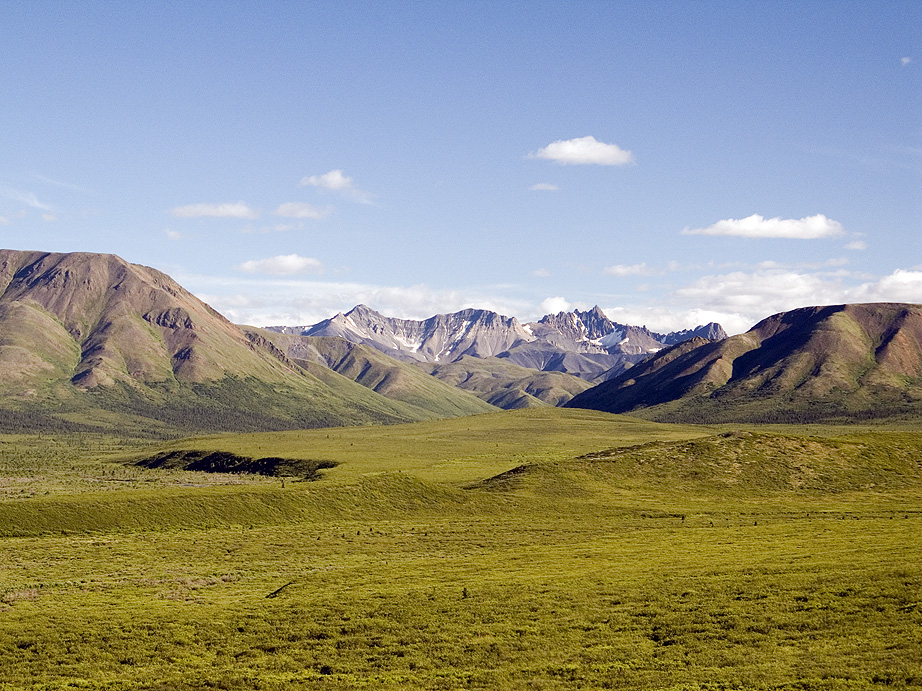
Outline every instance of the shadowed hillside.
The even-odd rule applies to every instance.
[[[879,303],[804,308],[770,316],[745,333],[715,343],[694,338],[664,351],[615,378],[577,396],[566,405],[618,412],[637,411],[654,419],[692,422],[737,420],[781,422],[863,419],[920,415],[922,411],[922,305]]]

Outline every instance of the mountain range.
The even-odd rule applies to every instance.
[[[640,327],[621,324],[609,320],[598,306],[584,312],[578,310],[544,316],[540,321],[521,324],[516,318],[503,316],[489,310],[467,309],[453,313],[436,315],[425,320],[410,320],[387,317],[363,304],[313,325],[267,327],[270,331],[314,337],[336,337],[375,348],[391,357],[408,362],[440,364],[456,362],[466,356],[482,359],[497,357],[529,369],[570,373],[590,381],[603,380],[665,347],[695,337],[714,339],[726,338],[726,334],[719,324],[713,323],[691,330],[662,334]]]
[[[922,305],[888,303],[808,307],[769,316],[746,333],[728,337],[716,323],[681,332],[661,333],[610,321],[600,309],[558,313],[527,324],[486,310],[471,309],[419,321],[392,319],[362,305],[312,326],[263,329],[233,324],[161,272],[107,254],[0,251],[0,430],[119,430],[162,435],[204,430],[253,430],[404,422],[533,406],[563,405],[632,414],[663,421],[702,422],[742,421],[775,422],[830,421],[922,416]]]

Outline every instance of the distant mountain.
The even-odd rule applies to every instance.
[[[358,305],[346,314],[342,313],[309,327],[284,328],[272,327],[268,329],[311,336],[337,337],[370,346],[399,359],[421,362],[450,362],[463,356],[488,357],[504,351],[521,341],[532,340],[532,336],[513,318],[504,317],[492,311],[469,309],[454,313],[437,315],[422,321],[398,319],[385,316],[363,305]]]
[[[169,429],[263,429],[409,421],[438,415],[380,395],[341,376],[320,378],[302,368],[265,337],[234,325],[160,271],[126,262],[115,255],[80,253],[65,254],[0,250],[0,402],[6,427],[117,426],[142,430]]]
[[[515,319],[485,310],[466,309],[456,313],[437,315],[422,321],[389,318],[363,305],[359,305],[345,314],[341,313],[312,326],[291,327],[287,326],[268,327],[279,333],[337,337],[376,348],[390,356],[410,362],[451,363],[467,356],[478,358],[500,357],[520,366],[543,371],[566,372],[588,380],[605,380],[669,344],[697,336],[722,339],[727,336],[720,326],[712,323],[689,331],[658,334],[641,327],[618,324],[609,320],[598,306],[586,311],[562,312],[544,317],[538,322],[521,324]]]
[[[644,416],[659,420],[713,422],[736,420],[773,421],[851,420],[900,415],[918,415],[922,410],[922,305],[878,303],[803,308],[774,315],[756,324],[749,332],[715,342],[696,337],[672,346],[618,376],[574,397],[567,405],[616,412],[643,411]]]

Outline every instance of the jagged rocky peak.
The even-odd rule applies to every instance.
[[[588,339],[600,339],[610,334],[617,329],[617,325],[610,320],[597,304],[591,310],[582,312],[575,310],[574,313],[579,319],[585,328]]]
[[[533,340],[533,336],[513,317],[507,317],[488,310],[468,308],[455,313],[439,314],[424,320],[412,320],[387,317],[364,305],[359,305],[346,313],[342,313],[312,326],[303,328],[299,333],[309,336],[335,336],[374,347],[383,352],[404,360],[428,362],[443,362],[456,360],[464,355],[487,357],[496,355],[523,341]],[[290,332],[286,327],[273,327],[273,331]]]

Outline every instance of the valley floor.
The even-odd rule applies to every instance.
[[[849,490],[718,495],[689,490],[627,489],[609,471],[600,477],[562,473],[559,482],[503,487],[480,483],[488,462],[481,456],[467,485],[443,449],[428,464],[417,458],[417,470],[334,475],[314,483],[241,478],[229,485],[182,487],[178,470],[101,493],[89,479],[134,472],[90,452],[88,441],[71,462],[76,491],[64,493],[66,455],[42,460],[55,480],[45,496],[33,481],[33,496],[6,494],[0,507],[0,621],[0,689],[603,689],[831,689],[922,687],[922,481]],[[3,487],[24,473],[29,439],[6,447]],[[587,452],[585,439],[551,455],[562,459]],[[629,441],[611,430],[601,449]],[[508,458],[496,458],[496,473],[511,467]],[[433,479],[440,467],[451,479]]]

